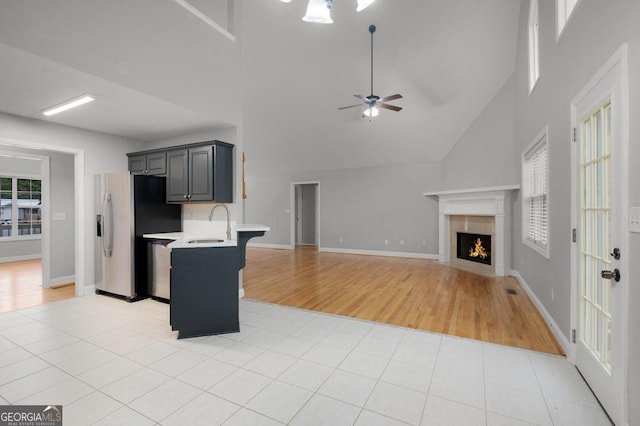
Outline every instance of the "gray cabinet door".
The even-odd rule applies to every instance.
[[[166,174],[166,152],[162,152],[158,153],[134,155],[128,157],[128,170],[133,174],[160,175]]]
[[[233,145],[225,144],[216,144],[214,147],[214,168],[213,177],[214,195],[213,199],[218,202],[223,203],[233,203]]]
[[[189,201],[209,201],[214,200],[214,195],[213,186],[214,182],[213,171],[213,146],[203,146],[189,149],[188,153],[189,163]]]
[[[167,175],[166,181],[167,195],[166,202],[183,202],[188,201],[189,188],[188,169],[188,150],[184,149],[171,151],[166,153]]]
[[[135,156],[129,156],[128,161],[128,170],[133,174],[145,174],[147,169],[147,155],[137,155]]]
[[[147,168],[146,173],[150,175],[162,175],[166,174],[166,152],[159,152],[161,153],[147,154],[146,158]]]

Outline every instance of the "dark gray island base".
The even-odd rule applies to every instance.
[[[239,270],[244,268],[246,263],[246,246],[250,238],[264,236],[265,232],[264,230],[254,230],[252,231],[237,231],[238,248],[239,266]]]
[[[170,308],[170,322],[172,330],[179,330],[178,339],[184,338],[226,333],[239,332],[239,280],[238,276],[239,260],[237,246],[227,247],[203,247],[195,249],[187,248],[173,249],[171,253]]]

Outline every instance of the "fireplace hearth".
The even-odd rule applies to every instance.
[[[476,262],[488,265],[491,265],[491,235],[457,232],[457,258],[469,261]]]

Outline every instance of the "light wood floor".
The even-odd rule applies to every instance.
[[[460,270],[429,260],[342,254],[317,252],[315,248],[301,248],[294,250],[281,250],[250,247],[247,251],[247,261],[243,276],[245,297],[250,299],[447,334],[554,354],[564,354],[542,317],[514,277],[487,277]]]
[[[55,288],[43,288],[42,284],[41,261],[39,259],[15,262],[0,263],[0,313],[7,312],[51,302],[70,298],[75,296],[75,289],[73,283]]]

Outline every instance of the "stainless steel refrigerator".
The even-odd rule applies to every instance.
[[[95,176],[94,184],[96,223],[95,270],[96,293],[108,294],[122,297],[129,301],[134,301],[148,297],[148,273],[147,268],[148,246],[142,235],[152,233],[182,231],[181,212],[181,204],[166,204],[166,185],[164,177],[140,175],[133,175],[128,172],[115,172]]]

